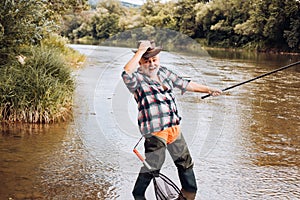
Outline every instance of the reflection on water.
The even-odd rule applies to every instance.
[[[76,72],[78,83],[74,112],[74,120],[66,124],[56,125],[2,125],[0,139],[0,199],[118,199],[123,200],[132,199],[131,192],[136,177],[141,164],[131,151],[139,136],[135,128],[123,129],[125,125],[135,126],[131,114],[133,101],[126,101],[127,110],[117,101],[127,96],[118,95],[129,92],[120,84],[120,75],[123,65],[132,55],[131,49],[74,45],[75,48],[88,55],[88,66]],[[212,200],[219,199],[300,199],[300,133],[300,81],[299,65],[226,92],[223,96],[201,100],[202,95],[189,93],[182,96],[178,95],[179,108],[183,119],[182,130],[190,147],[195,164],[195,170],[199,190],[197,194],[198,199]],[[253,55],[220,51],[210,51],[212,58],[189,57],[162,52],[162,63],[192,80],[216,87],[225,88],[296,61],[300,60],[299,56],[281,55]],[[168,156],[162,171],[178,184],[176,169]],[[150,187],[147,194],[150,200],[154,197]],[[126,124],[120,122],[128,114]]]
[[[40,165],[53,149],[57,148],[57,146],[63,139],[65,133],[61,131],[61,127],[45,125],[33,125],[29,124],[25,125],[15,124],[12,125],[2,124],[1,129],[2,134],[0,139],[1,143],[0,150],[1,157],[0,168],[1,182],[0,193],[1,199],[7,199],[10,197],[19,198],[17,199],[44,197],[39,191],[39,186],[38,186],[40,170]],[[59,130],[56,135],[56,130]]]
[[[112,184],[114,176],[106,173],[114,174],[114,169],[108,166],[108,164],[96,161],[90,155],[85,148],[78,134],[78,128],[74,127],[74,124],[48,125],[33,125],[3,125],[1,138],[0,149],[1,160],[0,165],[0,180],[1,184],[0,191],[0,199],[83,199],[95,199],[96,196],[100,199],[114,199],[115,193]]]
[[[263,84],[254,84],[254,87],[259,88],[255,92],[250,95],[248,99],[252,105],[253,108],[251,114],[252,118],[255,123],[250,126],[252,137],[252,141],[255,146],[254,150],[258,154],[255,163],[258,165],[269,165],[274,166],[278,165],[285,166],[295,166],[300,167],[300,135],[299,137],[300,129],[300,103],[299,99],[300,89],[300,84],[299,73],[295,73],[294,71],[287,71],[285,72],[281,72],[275,75],[267,81],[263,81]]]
[[[255,64],[259,64],[265,67],[271,66],[276,68],[277,65],[277,67],[286,65],[295,62],[299,61],[299,55],[287,54],[284,55],[280,54],[260,53],[258,53],[254,51],[249,51],[229,50],[219,50],[209,49],[208,52],[211,57],[219,59],[224,59],[232,61],[237,61],[250,63]]]
[[[299,99],[300,87],[300,79],[298,69],[294,67],[287,70],[239,87],[228,92],[225,99],[210,99],[202,110],[203,114],[207,114],[213,102],[219,109],[218,113],[223,116],[223,125],[217,143],[206,157],[196,157],[196,169],[198,164],[199,187],[203,190],[200,194],[203,199],[300,199],[300,177],[299,173],[300,163],[299,155],[300,145],[300,139],[299,135],[300,129],[300,103]],[[229,61],[225,59],[218,58],[211,61],[219,73],[221,87],[224,88],[249,79],[283,66],[284,65],[265,65],[265,60],[252,61],[240,59]],[[220,125],[216,117],[209,124],[203,125],[202,134],[205,127],[209,125],[214,127]],[[193,151],[198,152],[198,144],[192,143]],[[210,69],[204,68],[201,71],[209,75]],[[215,85],[214,81],[208,80],[209,84]]]

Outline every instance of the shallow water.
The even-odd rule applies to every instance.
[[[74,120],[60,125],[3,125],[1,129],[0,144],[0,199],[118,199],[123,200],[132,199],[131,191],[141,164],[131,150],[140,138],[136,124],[136,111],[135,102],[122,83],[120,74],[124,65],[132,55],[131,49],[83,45],[72,46],[88,56],[87,66],[74,72],[78,83],[75,99]],[[180,112],[182,116],[182,131],[187,141],[194,160],[198,187],[197,199],[211,200],[230,199],[300,199],[300,102],[299,98],[300,90],[299,66],[296,66],[233,89],[218,97],[210,97],[201,101],[201,94],[188,93],[177,96]],[[209,51],[210,57],[189,56],[162,52],[161,63],[185,77],[195,81],[215,87],[224,88],[249,79],[290,63],[300,60],[299,56],[242,55],[233,52]],[[179,185],[175,167],[168,156],[162,171]],[[146,192],[149,199],[154,199],[151,186]],[[138,148],[142,153],[143,149],[140,144]]]

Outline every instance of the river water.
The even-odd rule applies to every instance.
[[[86,67],[73,71],[78,83],[75,96],[74,117],[72,121],[56,125],[2,125],[0,139],[0,199],[111,199],[127,200],[132,199],[131,192],[141,164],[131,151],[140,138],[136,123],[136,106],[132,97],[124,86],[120,76],[124,65],[132,56],[131,49],[125,48],[79,45],[71,45],[87,56]],[[218,97],[210,97],[201,101],[202,94],[187,93],[182,95],[178,92],[177,99],[182,119],[182,130],[190,149],[194,161],[198,187],[197,199],[209,200],[236,199],[300,199],[300,67],[296,66],[233,89]],[[169,52],[161,52],[161,63],[184,77],[213,87],[224,88],[252,78],[277,68],[300,60],[300,56],[258,54],[220,51],[209,51],[207,56],[191,56]],[[161,171],[179,185],[175,167],[169,155]],[[146,192],[149,199],[154,199],[152,185]],[[142,145],[138,145],[138,151],[143,152]]]

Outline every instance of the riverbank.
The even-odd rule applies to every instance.
[[[218,50],[222,51],[237,52],[248,52],[262,54],[262,53],[267,54],[272,54],[277,55],[277,54],[281,55],[285,55],[300,56],[300,52],[290,52],[284,51],[280,49],[271,48],[269,49],[261,50],[253,49],[235,48],[230,48],[212,47],[205,46],[202,48],[208,51],[214,51]]]
[[[180,51],[186,51],[192,53],[196,53],[196,55],[200,48],[205,51],[224,51],[233,53],[237,52],[242,53],[260,54],[281,55],[283,55],[300,56],[300,50],[299,52],[295,52],[285,51],[284,49],[272,48],[273,47],[263,49],[249,48],[241,48],[227,47],[229,48],[224,47],[210,46],[206,45],[203,39],[194,39],[192,43],[192,48],[189,47],[189,45],[184,46],[180,46]],[[86,37],[88,38],[83,38],[73,41],[74,44],[87,45],[109,46],[116,47],[132,48],[136,48],[136,42],[132,40],[121,42],[123,41],[105,40],[101,41],[93,40],[92,38]],[[162,45],[165,51],[175,51],[176,53],[178,47],[168,44],[164,43],[166,44],[159,44]],[[194,47],[197,46],[196,48]]]

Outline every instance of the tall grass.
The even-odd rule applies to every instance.
[[[16,61],[4,66],[0,66],[0,121],[40,123],[49,123],[66,119],[71,116],[71,109],[73,102],[73,94],[75,87],[75,83],[70,70],[65,59],[61,54],[61,51],[54,48],[50,48],[45,46],[39,47],[31,47],[31,52],[24,65]]]
[[[81,66],[85,61],[86,57],[77,51],[73,49],[68,47],[69,42],[68,39],[57,34],[53,33],[46,38],[41,41],[41,46],[53,49],[56,49],[61,52],[64,56],[65,60],[71,68],[77,68]]]

